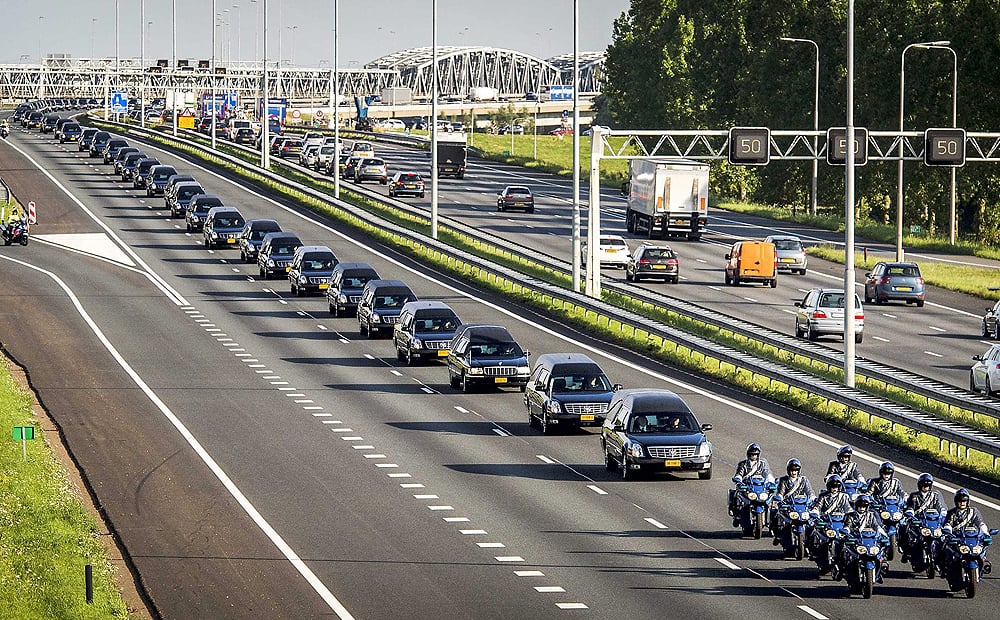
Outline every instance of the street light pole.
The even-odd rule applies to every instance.
[[[431,66],[432,98],[430,126],[431,138],[431,177],[432,185],[431,208],[431,237],[437,240],[438,234],[438,162],[437,111],[438,87],[438,61],[437,38],[437,0],[432,0],[432,62]]]
[[[572,141],[573,155],[573,215],[571,249],[573,257],[573,293],[579,292],[581,272],[581,245],[580,172],[579,143],[579,6],[579,0],[574,0],[573,9],[573,133]],[[599,287],[600,265],[597,256],[598,246],[591,232],[600,228],[599,210],[597,214],[589,213],[590,221],[588,229],[592,242],[588,244],[590,261],[587,274],[593,274],[596,281],[597,292],[596,297],[600,297]],[[592,179],[591,188],[596,186]],[[599,189],[599,178],[596,185]],[[597,218],[596,226],[592,225]]]
[[[904,139],[903,135],[904,113],[905,56],[907,51],[914,47],[925,49],[949,46],[951,41],[945,40],[928,42],[908,44],[901,53],[900,78],[899,123],[899,146],[898,150],[899,158],[897,168],[897,210],[896,233],[896,262],[904,261],[904,253],[902,245],[903,229],[903,177]]]
[[[333,82],[333,96],[331,101],[334,123],[335,148],[334,177],[334,195],[338,200],[340,196],[340,174],[339,163],[341,154],[340,149],[339,114],[339,0],[334,0],[334,35],[333,68],[334,77]]]
[[[95,57],[96,53],[95,40],[96,42],[96,26],[97,18],[92,18],[92,33],[91,40],[92,38],[91,45],[91,60],[93,61]]]
[[[950,194],[949,205],[950,209],[949,224],[949,242],[952,246],[956,243],[957,231],[956,208],[956,178],[957,168],[952,166],[950,176]],[[958,78],[957,59],[957,53],[950,47],[943,46],[943,49],[947,49],[952,54],[954,66],[953,69],[952,128],[957,128],[957,82]]]
[[[44,20],[44,16],[38,16],[38,48],[39,70],[39,80],[38,97],[39,99],[44,98],[44,62],[42,56],[42,21]]]
[[[269,146],[270,141],[269,120],[269,94],[267,64],[267,0],[262,0],[262,109],[261,118],[262,122],[261,137],[261,167],[265,169],[269,169]]]
[[[818,99],[819,95],[820,57],[820,52],[818,44],[814,40],[808,39],[787,37],[783,37],[779,40],[790,42],[811,43],[815,49],[815,74],[814,97],[814,133],[819,131],[818,115],[819,111]],[[815,217],[817,214],[818,168],[818,135],[813,135],[813,155],[811,185],[810,215]]]
[[[237,33],[237,60],[236,58],[237,65],[241,60],[241,18],[240,9],[239,5],[235,4],[232,7],[236,13]]]
[[[216,151],[217,141],[217,120],[218,116],[216,111],[217,91],[216,58],[216,36],[217,26],[215,17],[216,11],[216,0],[212,0],[212,43],[211,74],[210,78],[211,84],[211,98],[210,102],[211,118],[211,125],[210,129],[211,135],[211,149]]]
[[[172,0],[172,53],[171,80],[173,84],[173,112],[172,116],[173,136],[176,137],[178,129],[177,112],[177,100],[176,77],[177,65],[176,48],[176,0]]]
[[[144,14],[145,0],[140,0],[140,67],[141,75],[140,98],[140,123],[141,127],[145,128],[145,92],[146,78],[145,55],[145,39],[143,26],[145,25],[145,18]]]
[[[855,279],[855,167],[856,161],[854,113],[854,0],[848,0],[847,47],[846,141],[847,147],[845,177],[845,262],[843,281],[845,298],[844,311],[844,386],[851,388],[855,386],[855,291],[856,286]]]

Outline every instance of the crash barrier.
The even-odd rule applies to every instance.
[[[356,223],[388,235],[394,240],[517,295],[521,295],[594,320],[600,325],[632,337],[644,338],[650,347],[671,351],[685,351],[709,364],[750,373],[752,380],[765,379],[771,390],[796,391],[824,400],[827,405],[835,403],[849,412],[867,415],[869,423],[886,423],[893,431],[898,426],[936,438],[940,450],[964,459],[973,451],[990,457],[995,470],[1000,460],[1000,438],[958,423],[943,421],[933,416],[870,394],[716,343],[622,308],[549,283],[451,246],[373,215],[362,208],[255,166],[228,154],[216,152],[213,157],[228,164],[244,168],[255,176],[294,190],[309,199],[340,210]],[[839,356],[818,346],[799,343],[787,336],[720,315],[669,297],[618,287],[617,292],[634,298],[651,307],[677,309],[704,323],[756,340],[763,340],[774,346],[835,365]],[[934,393],[934,382],[898,369],[859,361],[858,371],[891,385],[897,385],[935,400],[947,399],[966,409],[1000,417],[1000,409],[975,395]],[[125,125],[108,123],[139,136],[166,138],[200,152],[204,150],[203,144]],[[565,266],[552,257],[540,257],[536,251],[498,240],[498,245],[515,255],[528,255],[561,271]],[[480,231],[449,220],[448,227],[476,238],[484,237]],[[426,219],[428,213],[407,205],[407,211]],[[387,203],[385,196],[371,192],[371,196]],[[387,201],[394,206],[404,205],[396,201]],[[955,392],[954,387],[937,384]]]

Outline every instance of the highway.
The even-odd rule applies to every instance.
[[[0,149],[0,164],[17,195],[37,200],[41,221],[29,246],[2,249],[1,341],[28,370],[43,403],[51,410],[100,505],[128,550],[145,588],[162,617],[412,618],[717,617],[834,618],[924,616],[952,611],[989,616],[997,581],[987,578],[977,599],[950,601],[942,580],[913,579],[894,562],[891,576],[869,601],[847,598],[844,583],[816,579],[813,564],[785,561],[767,541],[742,540],[724,511],[730,473],[749,441],[760,441],[775,470],[796,455],[816,485],[839,444],[853,443],[867,475],[888,457],[904,465],[904,486],[913,488],[913,471],[930,470],[950,489],[970,484],[991,525],[1000,524],[995,490],[792,412],[611,346],[411,262],[397,253],[162,152],[156,155],[190,173],[249,217],[273,217],[308,243],[328,244],[342,260],[370,261],[382,275],[406,280],[421,298],[447,301],[466,322],[503,322],[531,353],[584,350],[600,363],[615,383],[670,388],[683,396],[702,422],[714,424],[715,478],[669,477],[628,482],[605,470],[594,430],[546,437],[528,427],[520,392],[460,393],[448,387],[443,365],[401,366],[389,341],[361,339],[354,318],[329,318],[323,298],[292,298],[282,281],[256,281],[256,267],[240,264],[235,250],[208,250],[163,210],[163,204],[118,182],[107,167],[37,134],[18,131]],[[565,205],[544,199],[534,217],[489,213],[494,183],[472,177],[459,184],[485,208],[469,219],[485,228],[519,230],[529,222],[547,251],[566,231]],[[733,300],[721,283],[721,246],[682,244],[684,294]],[[739,289],[772,307],[789,305],[785,277],[777,290]],[[793,279],[801,287],[819,274]],[[691,284],[712,281],[719,290]]]

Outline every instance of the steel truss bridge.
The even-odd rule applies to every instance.
[[[150,68],[157,61],[148,58],[143,65],[137,58],[101,59],[46,57],[41,65],[0,65],[0,101],[53,97],[105,97],[110,89],[124,89],[134,96],[143,90],[147,97],[165,97],[168,91],[177,90],[203,92],[212,90],[213,75],[210,68]],[[438,47],[439,92],[445,95],[467,95],[472,88],[482,86],[493,88],[503,96],[522,96],[528,92],[541,92],[547,85],[567,85],[572,83],[572,54],[545,60],[511,50],[483,47]],[[360,68],[341,69],[339,93],[348,96],[379,94],[384,87],[411,87],[415,97],[429,97],[431,92],[432,47],[397,52],[378,59]],[[268,74],[270,95],[297,101],[329,101],[334,71],[330,68],[289,67],[268,62]],[[261,91],[262,71],[260,62],[218,64],[214,85],[219,92],[236,93],[245,97],[258,97]],[[580,53],[580,93],[600,92],[604,53]]]
[[[656,130],[644,131],[610,130],[600,134],[601,142],[597,156],[601,159],[632,159],[640,157],[683,158],[698,160],[728,159],[730,130]],[[770,130],[769,151],[771,160],[800,160],[827,159],[827,131]],[[903,145],[903,161],[924,161],[924,133],[919,131],[878,131],[868,130],[868,161],[899,161],[899,147]],[[1000,162],[1000,132],[966,132],[966,162]]]

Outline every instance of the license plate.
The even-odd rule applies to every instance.
[[[522,202],[516,202],[512,204],[514,205],[512,206],[519,207],[524,206],[524,203]]]
[[[662,270],[666,269],[666,265],[659,264],[655,264],[652,266],[654,270]]]
[[[679,460],[666,460],[665,463],[665,467],[672,468],[677,468],[681,467],[681,461]]]
[[[285,267],[284,269],[287,274],[290,270],[290,267]]]
[[[319,290],[324,290],[328,289],[329,285],[327,284],[319,284],[318,287]]]
[[[904,292],[908,292],[912,290],[912,287],[906,286],[900,286],[895,288],[896,291]]]
[[[493,380],[498,384],[507,383],[508,379],[505,377],[497,377]]]
[[[794,262],[794,259],[790,258],[782,258],[781,257],[780,262],[785,263],[789,263]]]
[[[594,421],[595,417],[593,414],[583,414],[579,417],[581,421]]]
[[[604,251],[607,253],[616,253],[616,251],[615,249],[607,248]]]
[[[406,185],[406,189],[417,189],[417,186],[415,185]]]
[[[449,350],[445,349],[441,349],[437,351],[437,356],[440,357],[447,357],[449,353]]]
[[[233,244],[237,241],[235,239],[229,238],[230,239],[226,239],[226,243],[229,244]]]

